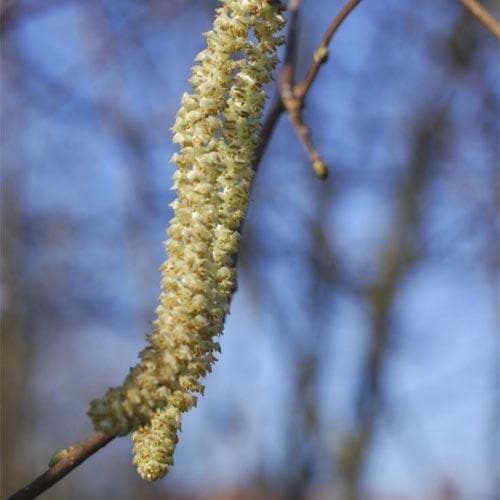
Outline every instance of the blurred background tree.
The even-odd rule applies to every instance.
[[[141,482],[131,465],[129,439],[116,440],[47,493],[44,498],[203,498],[343,499],[500,498],[500,350],[498,300],[499,237],[499,72],[497,40],[457,1],[408,3],[391,0],[362,3],[335,36],[329,58],[308,97],[304,113],[316,146],[330,168],[330,176],[323,184],[312,174],[307,156],[287,121],[280,122],[262,162],[254,189],[239,262],[239,286],[222,339],[222,354],[197,409],[186,416],[173,470],[165,480],[152,485]],[[172,143],[169,130],[194,57],[205,43],[200,34],[210,28],[215,1],[13,0],[2,3],[2,195],[2,496],[11,493],[44,469],[52,452],[93,430],[85,414],[89,400],[118,382],[135,360],[153,315],[159,288],[158,267],[164,257],[161,243],[169,216]],[[342,2],[303,0],[296,70],[301,77],[322,34]],[[483,3],[498,18],[497,2]]]

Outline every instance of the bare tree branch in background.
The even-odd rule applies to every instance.
[[[393,232],[381,257],[381,269],[380,278],[373,282],[366,290],[366,299],[371,315],[371,329],[366,359],[357,394],[357,416],[358,422],[353,433],[346,438],[341,448],[338,460],[338,468],[345,488],[344,499],[349,500],[361,498],[360,481],[368,452],[375,433],[376,423],[383,406],[383,389],[382,378],[389,354],[391,341],[391,321],[393,306],[400,283],[418,258],[420,243],[419,229],[422,214],[421,201],[424,190],[433,177],[430,173],[439,140],[443,135],[446,124],[446,114],[438,108],[430,113],[423,113],[423,118],[416,126],[414,134],[414,145],[407,172],[396,195],[398,202],[394,210],[395,220]]]
[[[295,344],[292,359],[295,376],[293,389],[294,401],[290,411],[293,430],[296,437],[295,449],[290,449],[290,456],[295,457],[296,467],[291,467],[287,500],[299,500],[306,499],[308,490],[311,486],[319,460],[327,451],[324,441],[321,437],[320,418],[320,376],[326,362],[325,354],[328,350],[329,328],[328,317],[334,309],[332,298],[336,287],[339,267],[335,253],[328,241],[328,220],[325,215],[331,205],[335,190],[332,184],[319,191],[313,216],[310,221],[310,248],[304,257],[308,275],[308,284],[305,295],[308,328],[294,336],[302,341]],[[289,321],[289,330],[283,332],[284,342],[290,343],[290,333],[294,328],[294,321]],[[286,317],[288,311],[282,310],[282,316]]]
[[[500,24],[480,3],[476,0],[461,0],[464,6],[493,34],[498,38],[500,38]]]
[[[0,7],[0,31],[3,38],[7,31],[15,28],[21,22],[36,15],[44,13],[51,8],[57,7],[62,3],[72,0],[46,0],[42,3],[34,4],[26,4],[21,0],[4,0]]]
[[[13,176],[2,175],[1,194],[0,200],[2,217],[1,246],[2,308],[2,341],[0,369],[1,394],[2,398],[1,415],[2,454],[1,459],[2,495],[24,479],[20,475],[21,465],[18,451],[21,422],[19,418],[23,402],[21,396],[25,384],[27,360],[30,345],[23,334],[26,321],[26,315],[23,298],[24,294],[24,283],[18,278],[22,264],[22,245],[17,236],[24,221],[19,202],[18,179]]]

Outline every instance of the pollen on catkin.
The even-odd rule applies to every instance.
[[[92,401],[88,412],[96,429],[110,435],[125,435],[133,430],[134,462],[142,478],[152,480],[162,477],[173,462],[173,454],[181,424],[181,414],[196,405],[196,394],[203,394],[204,387],[200,380],[210,371],[220,346],[214,338],[221,334],[231,295],[236,285],[235,257],[239,244],[239,229],[247,210],[250,182],[253,175],[252,162],[258,140],[262,110],[265,99],[263,87],[271,78],[277,60],[276,49],[283,39],[275,34],[284,26],[280,2],[269,0],[222,0],[222,6],[217,9],[212,31],[206,33],[207,47],[196,57],[190,80],[194,92],[183,95],[173,129],[173,140],[181,149],[171,158],[177,168],[173,178],[177,197],[172,204],[174,215],[169,225],[166,246],[168,258],[161,268],[161,293],[152,332],[148,337],[148,345],[140,354],[140,362],[131,369],[122,386],[110,389],[102,399]]]

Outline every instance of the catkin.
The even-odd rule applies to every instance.
[[[277,61],[276,49],[283,39],[275,34],[283,28],[280,3],[272,0],[224,0],[217,11],[212,31],[206,33],[207,47],[196,57],[191,78],[193,93],[183,95],[173,130],[173,140],[181,149],[171,158],[176,167],[173,183],[178,197],[172,204],[174,215],[169,225],[166,246],[168,258],[161,268],[161,293],[152,332],[148,338],[148,345],[140,354],[140,363],[131,369],[122,386],[108,390],[104,398],[90,402],[89,414],[96,429],[111,435],[124,435],[133,431],[134,461],[142,478],[152,480],[164,476],[173,461],[173,453],[181,423],[181,414],[196,404],[196,394],[203,394],[204,387],[200,380],[210,371],[220,346],[215,338],[221,334],[231,295],[236,285],[235,258],[239,243],[239,229],[247,210],[250,183],[253,174],[252,163],[259,136],[260,122],[265,97],[263,86],[270,80]]]

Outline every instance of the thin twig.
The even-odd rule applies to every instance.
[[[281,75],[279,86],[280,95],[282,104],[286,110],[290,121],[297,135],[306,148],[313,167],[320,178],[326,178],[326,168],[319,155],[312,143],[309,130],[302,119],[301,112],[303,105],[303,99],[297,98],[295,94],[295,76],[297,52],[298,23],[301,0],[291,0],[289,4],[290,10],[290,18],[284,66]]]
[[[290,0],[291,11],[289,32],[284,66],[280,81],[279,89],[283,105],[287,112],[290,121],[298,137],[308,153],[312,167],[319,178],[323,179],[327,178],[327,169],[319,154],[312,143],[310,131],[304,122],[302,115],[305,98],[318,73],[321,66],[328,58],[328,47],[334,35],[342,23],[361,0],[349,0],[335,17],[321,40],[319,47],[314,53],[312,62],[303,81],[296,85],[294,79],[296,60],[297,30],[300,0]]]
[[[475,0],[460,0],[463,4],[486,28],[498,38],[500,38],[500,23],[479,3]]]
[[[288,117],[296,133],[305,147],[309,156],[312,168],[318,177],[323,180],[327,178],[328,174],[327,168],[316,149],[314,147],[311,140],[310,131],[303,121],[300,111],[288,112]]]
[[[271,107],[265,120],[261,130],[260,140],[255,153],[253,164],[254,171],[257,173],[260,164],[265,151],[269,143],[279,118],[284,110],[283,104],[280,98],[276,98]]]
[[[354,9],[362,0],[349,0],[334,19],[323,37],[317,50],[315,51],[312,62],[303,81],[295,87],[295,95],[299,98],[304,99],[316,77],[319,70],[323,63],[326,62],[328,54],[328,47],[334,35],[343,22]]]
[[[290,0],[289,4],[290,14],[289,26],[286,44],[286,50],[283,68],[281,74],[279,88],[282,100],[286,100],[293,97],[293,89],[294,83],[297,52],[298,24],[299,13],[301,4],[301,0]]]
[[[283,67],[278,82],[278,94],[273,103],[261,130],[261,139],[257,148],[254,159],[254,170],[257,172],[260,163],[278,120],[285,109],[287,97],[293,97],[293,89],[295,68],[297,31],[299,8],[300,10],[301,0],[289,0],[290,17],[286,44],[286,49]]]
[[[96,432],[84,440],[74,444],[67,448],[64,457],[30,483],[9,497],[7,500],[30,500],[36,497],[48,489],[63,478],[79,465],[107,444],[113,439],[100,432]]]

